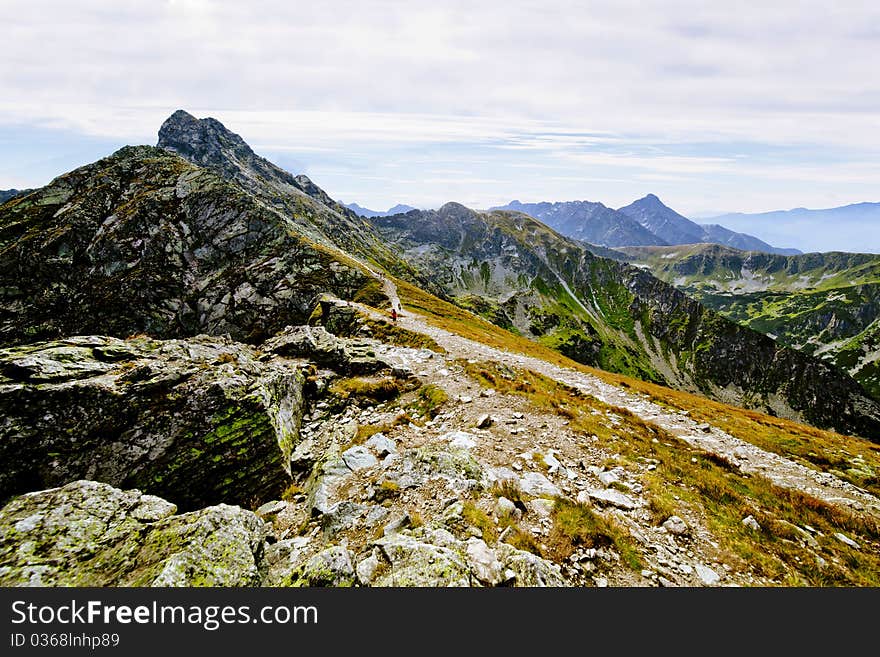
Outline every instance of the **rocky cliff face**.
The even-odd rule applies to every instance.
[[[0,451],[5,465],[0,478],[0,498],[87,478],[172,498],[185,510],[218,503],[247,504],[277,496],[289,482],[289,457],[298,439],[304,402],[305,364],[278,359],[260,360],[257,353],[247,346],[218,338],[160,341],[144,338],[121,340],[108,337],[86,336],[0,350]]]
[[[659,381],[686,390],[698,390],[714,398],[863,435],[880,435],[880,407],[847,375],[718,316],[645,271],[592,255],[579,244],[565,239],[524,214],[496,212],[483,214],[449,203],[439,210],[373,219],[380,232],[423,271],[433,271],[435,282],[461,303],[499,324],[507,323],[582,362]]]
[[[238,340],[260,341],[288,325],[305,323],[319,295],[327,291],[347,299],[377,287],[363,266],[338,251],[323,247],[302,236],[292,222],[217,175],[164,150],[147,147],[126,147],[109,157],[60,177],[35,193],[5,203],[0,218],[0,342],[15,342],[87,333],[127,336],[141,331],[159,337],[193,336],[200,333],[227,334]]]

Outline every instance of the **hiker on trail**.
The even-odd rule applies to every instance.
[[[391,314],[392,319],[395,323],[396,322],[398,317],[398,313],[396,307],[392,307]]]

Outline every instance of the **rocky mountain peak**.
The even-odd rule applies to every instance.
[[[239,135],[229,130],[220,122],[213,118],[198,119],[181,109],[174,112],[160,127],[158,146],[182,155],[188,159],[202,165],[225,167],[229,165],[230,156],[234,155],[237,159],[250,160],[256,157],[253,151]]]

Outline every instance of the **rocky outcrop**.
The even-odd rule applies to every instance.
[[[266,533],[262,522],[255,514],[233,506],[219,505],[176,516],[176,505],[136,490],[122,491],[105,484],[89,481],[75,481],[63,487],[26,494],[13,500],[0,511],[0,586],[252,586],[261,583]]]
[[[124,487],[134,487],[171,499],[182,508],[191,509],[220,502],[250,504],[278,495],[289,480],[289,458],[299,438],[306,364],[280,359],[261,359],[251,347],[219,338],[161,341],[144,338],[125,340],[107,337],[87,336],[0,350],[0,456],[4,464],[0,477],[0,498],[86,478]]]
[[[122,337],[141,332],[160,337],[185,337],[206,333],[259,342],[291,324],[305,324],[322,292],[350,300],[364,287],[376,288],[372,274],[345,254],[306,238],[293,220],[250,195],[239,186],[168,151],[149,147],[126,147],[111,156],[60,177],[46,187],[4,204],[0,221],[0,342],[23,342],[76,334],[106,334]]]

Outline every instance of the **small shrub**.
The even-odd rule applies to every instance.
[[[395,398],[401,394],[403,390],[402,382],[392,377],[372,378],[358,377],[336,380],[330,387],[330,392],[344,399],[354,398],[369,400],[375,402],[384,402]]]
[[[432,384],[427,384],[418,389],[416,393],[416,400],[408,406],[418,413],[431,419],[435,417],[444,403],[448,400],[448,396],[445,391],[441,388]]]
[[[598,548],[603,547],[616,547],[626,565],[634,569],[641,568],[641,563],[638,554],[626,532],[614,522],[605,518],[594,511],[589,505],[571,501],[563,498],[557,498],[552,514],[553,524],[550,541],[554,546],[557,558],[565,558],[571,555],[578,546]]]
[[[487,543],[494,543],[497,539],[497,534],[495,526],[492,520],[485,511],[476,506],[472,501],[464,502],[462,513],[462,517],[467,524],[475,527],[481,530],[483,540]]]

